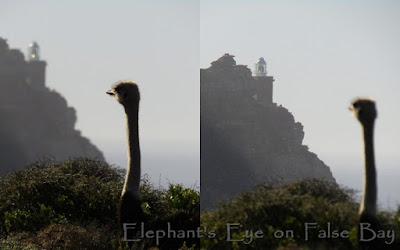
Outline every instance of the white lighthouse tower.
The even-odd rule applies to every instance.
[[[35,88],[39,89],[43,89],[45,86],[45,78],[46,62],[40,59],[40,48],[37,42],[33,41],[33,42],[29,44],[28,48],[27,61],[27,67],[28,75],[27,73],[26,83],[32,87]]]
[[[37,42],[33,41],[33,42],[29,44],[28,51],[28,61],[40,61],[40,48]]]
[[[261,56],[255,65],[255,70],[254,72],[255,76],[259,77],[263,77],[267,76],[267,64],[262,56]]]

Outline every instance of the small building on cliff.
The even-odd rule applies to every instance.
[[[231,196],[248,190],[257,185],[267,182],[277,182],[284,183],[307,178],[319,178],[331,181],[335,181],[329,168],[313,153],[309,151],[307,146],[302,144],[304,133],[302,124],[296,121],[291,113],[285,108],[273,102],[273,92],[274,78],[267,75],[267,65],[264,59],[260,58],[256,64],[253,77],[251,70],[246,65],[237,65],[233,55],[226,54],[217,60],[211,63],[211,67],[201,70],[200,77],[201,85],[200,89],[201,93],[201,203],[202,209],[214,208],[218,201],[227,199]]]

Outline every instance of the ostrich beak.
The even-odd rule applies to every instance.
[[[352,105],[351,104],[348,108],[351,113],[352,116],[356,117],[357,116],[356,113],[357,113],[356,108]]]
[[[113,89],[109,89],[111,90],[106,91],[107,94],[111,96],[114,96],[115,95],[115,91]]]

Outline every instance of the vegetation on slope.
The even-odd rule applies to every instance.
[[[354,200],[354,191],[341,188],[335,183],[318,180],[306,180],[278,187],[265,185],[235,197],[227,202],[220,203],[220,208],[215,210],[202,212],[201,219],[201,226],[207,231],[201,241],[201,249],[351,249],[356,248],[356,230],[358,205]],[[379,218],[382,228],[395,230],[396,240],[390,245],[391,249],[400,249],[400,209],[397,214],[389,212],[379,212]],[[340,234],[335,237],[333,233],[335,229]],[[305,223],[317,223],[313,229],[314,224],[308,224],[308,230]],[[349,233],[340,235],[345,229]],[[319,231],[324,229],[325,235]],[[226,237],[230,236],[230,240]]]
[[[122,233],[117,221],[117,207],[123,185],[124,171],[110,166],[104,162],[91,159],[81,158],[63,162],[48,160],[35,163],[22,170],[0,177],[0,249],[127,249],[127,244],[122,239]],[[164,230],[170,221],[172,228],[196,230],[199,225],[199,193],[193,189],[185,188],[180,185],[170,185],[168,189],[156,189],[148,181],[144,180],[141,186],[142,200],[142,207],[146,215],[146,229],[160,229]],[[199,247],[198,239],[188,238],[184,239],[166,240],[161,239],[160,244],[176,250],[185,243],[189,246],[195,244]],[[141,241],[134,247],[143,249],[156,244],[154,239],[146,239]]]
[[[76,159],[63,162],[47,160],[33,164],[24,169],[0,178],[0,249],[127,249],[117,221],[117,207],[123,183],[124,171],[97,160],[87,159]],[[315,180],[306,180],[282,186],[264,185],[235,197],[227,202],[221,203],[219,209],[203,212],[201,216],[201,249],[354,249],[356,245],[356,231],[358,204],[354,200],[354,191],[343,189],[334,183]],[[142,207],[146,215],[146,229],[165,230],[167,222],[171,222],[171,228],[176,230],[196,230],[199,225],[199,192],[177,185],[170,185],[168,189],[156,189],[144,179],[141,188],[143,201]],[[382,228],[394,230],[397,237],[389,247],[393,249],[400,247],[400,209],[397,213],[381,211],[379,217]],[[198,238],[187,237],[173,240],[161,239],[160,246],[166,249],[189,249],[194,244],[199,247]],[[144,239],[137,244],[135,249],[145,249],[156,244],[155,239]],[[333,237],[333,230],[348,231],[348,237]],[[328,231],[330,226],[330,236],[321,237],[320,230]],[[316,228],[310,227],[307,231],[304,223],[317,223]],[[230,222],[230,233],[231,241],[227,241],[227,226]]]

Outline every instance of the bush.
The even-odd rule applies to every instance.
[[[220,207],[215,210],[203,212],[201,216],[201,226],[207,228],[207,231],[212,233],[202,238],[201,245],[203,249],[353,249],[356,245],[356,232],[358,205],[354,200],[354,191],[341,188],[335,183],[318,180],[306,180],[278,187],[267,185],[261,186],[251,191],[237,196],[226,202],[220,203]],[[400,235],[399,210],[397,214],[386,212],[381,212],[378,217],[382,223],[383,228],[394,229],[397,235]],[[237,223],[238,228],[230,226],[231,239],[242,239],[249,241],[251,229],[253,234],[260,229],[262,233],[262,238],[252,240],[251,244],[244,244],[244,241],[227,241],[228,223]],[[345,230],[349,231],[349,238],[322,238],[318,231],[323,230],[327,231],[330,226],[330,231],[337,230],[341,232]],[[305,239],[305,223],[317,223],[315,228],[307,230],[309,240]],[[400,246],[399,239],[391,246]]]
[[[192,189],[188,188],[184,188],[181,184],[177,185],[170,184],[167,193],[168,202],[171,207],[173,207],[178,210],[181,210],[187,213],[196,213],[197,210],[198,212],[199,206],[199,193],[196,191]]]
[[[87,158],[80,158],[67,161],[59,162],[49,159],[35,163],[22,170],[0,177],[0,236],[2,248],[18,249],[25,247],[39,247],[39,249],[122,249],[127,246],[121,239],[122,233],[117,220],[117,209],[124,178],[124,171],[118,168],[109,166],[107,163]],[[141,185],[142,207],[146,215],[146,227],[151,229],[164,228],[167,222],[185,228],[192,228],[196,229],[199,225],[199,193],[191,189],[186,189],[179,185],[170,185],[168,190],[154,188],[147,180],[143,180]],[[144,240],[141,244],[143,248],[154,244],[154,240]],[[182,247],[185,239],[179,239],[173,242],[177,248]],[[197,241],[189,239],[188,247]],[[14,248],[15,242],[23,245]]]

